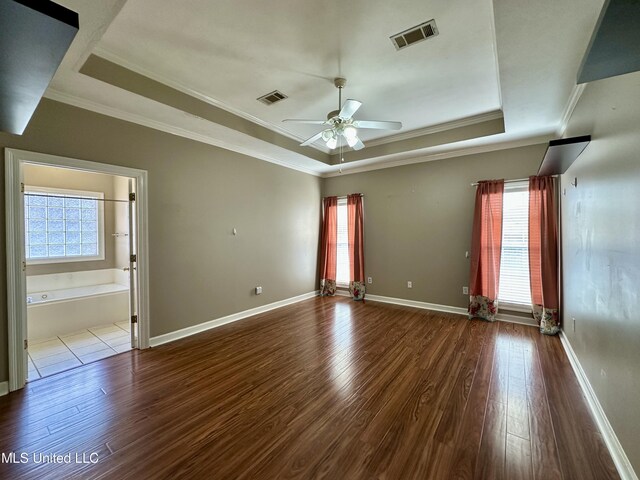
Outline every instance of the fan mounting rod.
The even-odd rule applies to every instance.
[[[339,112],[342,106],[342,102],[341,98],[342,90],[346,85],[347,80],[346,79],[346,78],[341,77],[338,77],[334,78],[334,84],[337,89],[338,87],[339,93],[339,98],[338,109],[337,109]]]

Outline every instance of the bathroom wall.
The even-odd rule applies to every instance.
[[[29,164],[25,164],[23,169],[25,186],[45,187],[97,192],[103,192],[105,200],[114,198],[114,190],[115,186],[113,176],[77,171],[68,169]],[[104,260],[86,261],[74,261],[44,264],[27,264],[27,276],[68,272],[107,269],[117,266],[115,254],[115,241],[111,234],[115,231],[115,211],[113,202],[104,202],[104,228],[105,256]]]
[[[116,267],[120,272],[118,283],[128,284],[129,274],[122,269],[129,266],[130,243],[129,235],[129,206],[128,202],[116,202],[113,207],[114,209],[114,233],[117,234],[113,239],[114,243],[114,259]],[[114,198],[118,200],[128,199],[129,191],[129,179],[125,177],[113,176],[113,184]]]

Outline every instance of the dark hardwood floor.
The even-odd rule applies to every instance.
[[[0,452],[26,453],[32,461],[24,464],[0,464],[0,478],[93,478],[126,479],[168,478],[255,479],[310,478],[344,479],[373,478],[398,479],[602,479],[619,478],[558,338],[541,336],[535,328],[499,322],[469,321],[460,316],[368,302],[364,304],[344,298],[315,298],[150,350],[126,353],[30,383],[24,390],[0,398]],[[33,454],[85,454],[87,463],[98,458],[97,464],[33,463]]]

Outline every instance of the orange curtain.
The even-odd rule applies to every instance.
[[[334,295],[336,291],[336,274],[337,252],[337,197],[327,197],[323,199],[323,218],[321,234],[320,267],[320,291],[321,295]]]
[[[363,204],[362,195],[358,193],[356,194],[351,194],[347,196],[348,233],[350,272],[350,280],[349,289],[352,296],[356,300],[364,300],[365,291],[364,254],[363,234],[364,232],[363,219]]]
[[[481,318],[494,322],[498,309],[498,298],[500,267],[502,232],[502,223],[504,180],[479,181],[476,193],[475,207],[472,234],[471,265],[469,288],[470,288],[469,318]]]
[[[529,266],[533,315],[540,327],[542,333],[552,335],[556,334],[560,331],[558,280],[558,235],[556,201],[555,196],[556,190],[554,178],[548,176],[540,177],[532,176],[529,180]]]

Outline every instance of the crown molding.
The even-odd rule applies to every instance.
[[[573,89],[571,93],[565,106],[557,132],[558,137],[563,137],[569,122],[578,102],[586,87],[586,84],[576,84]]]
[[[104,105],[90,100],[51,88],[49,88],[44,95],[46,98],[119,119],[137,124],[218,147],[272,163],[287,168],[318,177],[322,175],[319,172],[285,162],[276,158],[258,153],[256,151],[248,149],[211,137],[197,133],[136,114],[113,107]]]
[[[503,113],[500,109],[494,111],[488,112],[452,121],[430,126],[376,139],[366,141],[366,147],[372,147],[405,140],[450,130],[492,120],[503,118]]]
[[[516,140],[493,143],[474,147],[452,149],[445,152],[420,154],[410,158],[402,159],[395,161],[382,162],[349,169],[344,168],[349,164],[343,164],[342,172],[336,171],[325,173],[320,176],[327,178],[390,168],[445,159],[508,149],[547,143],[554,136],[550,134],[548,135],[539,135]]]
[[[328,178],[342,175],[358,173],[438,160],[526,146],[548,142],[553,136],[552,134],[535,136],[517,140],[494,143],[473,147],[452,149],[444,152],[422,154],[418,153],[410,157],[396,160],[390,160],[348,169],[343,166],[343,172],[335,171],[328,172],[318,171],[292,164],[283,161],[215,138],[197,133],[117,108],[105,105],[49,87],[44,96],[49,99],[74,106],[101,114],[137,124],[242,154],[284,167],[317,177]]]
[[[153,72],[145,68],[135,64],[117,54],[100,46],[93,49],[93,54],[127,69],[170,87],[204,102],[224,110],[298,142],[303,142],[307,139],[294,134],[287,130],[240,110],[168,77]],[[502,118],[504,113],[500,110],[496,110],[452,121],[426,127],[367,141],[366,146],[371,147],[409,139],[492,120]],[[332,154],[333,150],[317,144],[311,144],[310,147],[327,154]]]
[[[96,47],[92,53],[108,61],[165,85],[213,106],[219,108],[277,133],[291,139],[302,143],[307,139],[296,135],[285,129],[264,121],[259,118],[235,108],[221,101],[193,89],[179,82],[159,74],[153,72],[145,68],[135,64],[112,52],[102,47]],[[327,148],[323,148],[317,145],[309,145],[313,148],[324,153],[329,153],[332,151]]]

